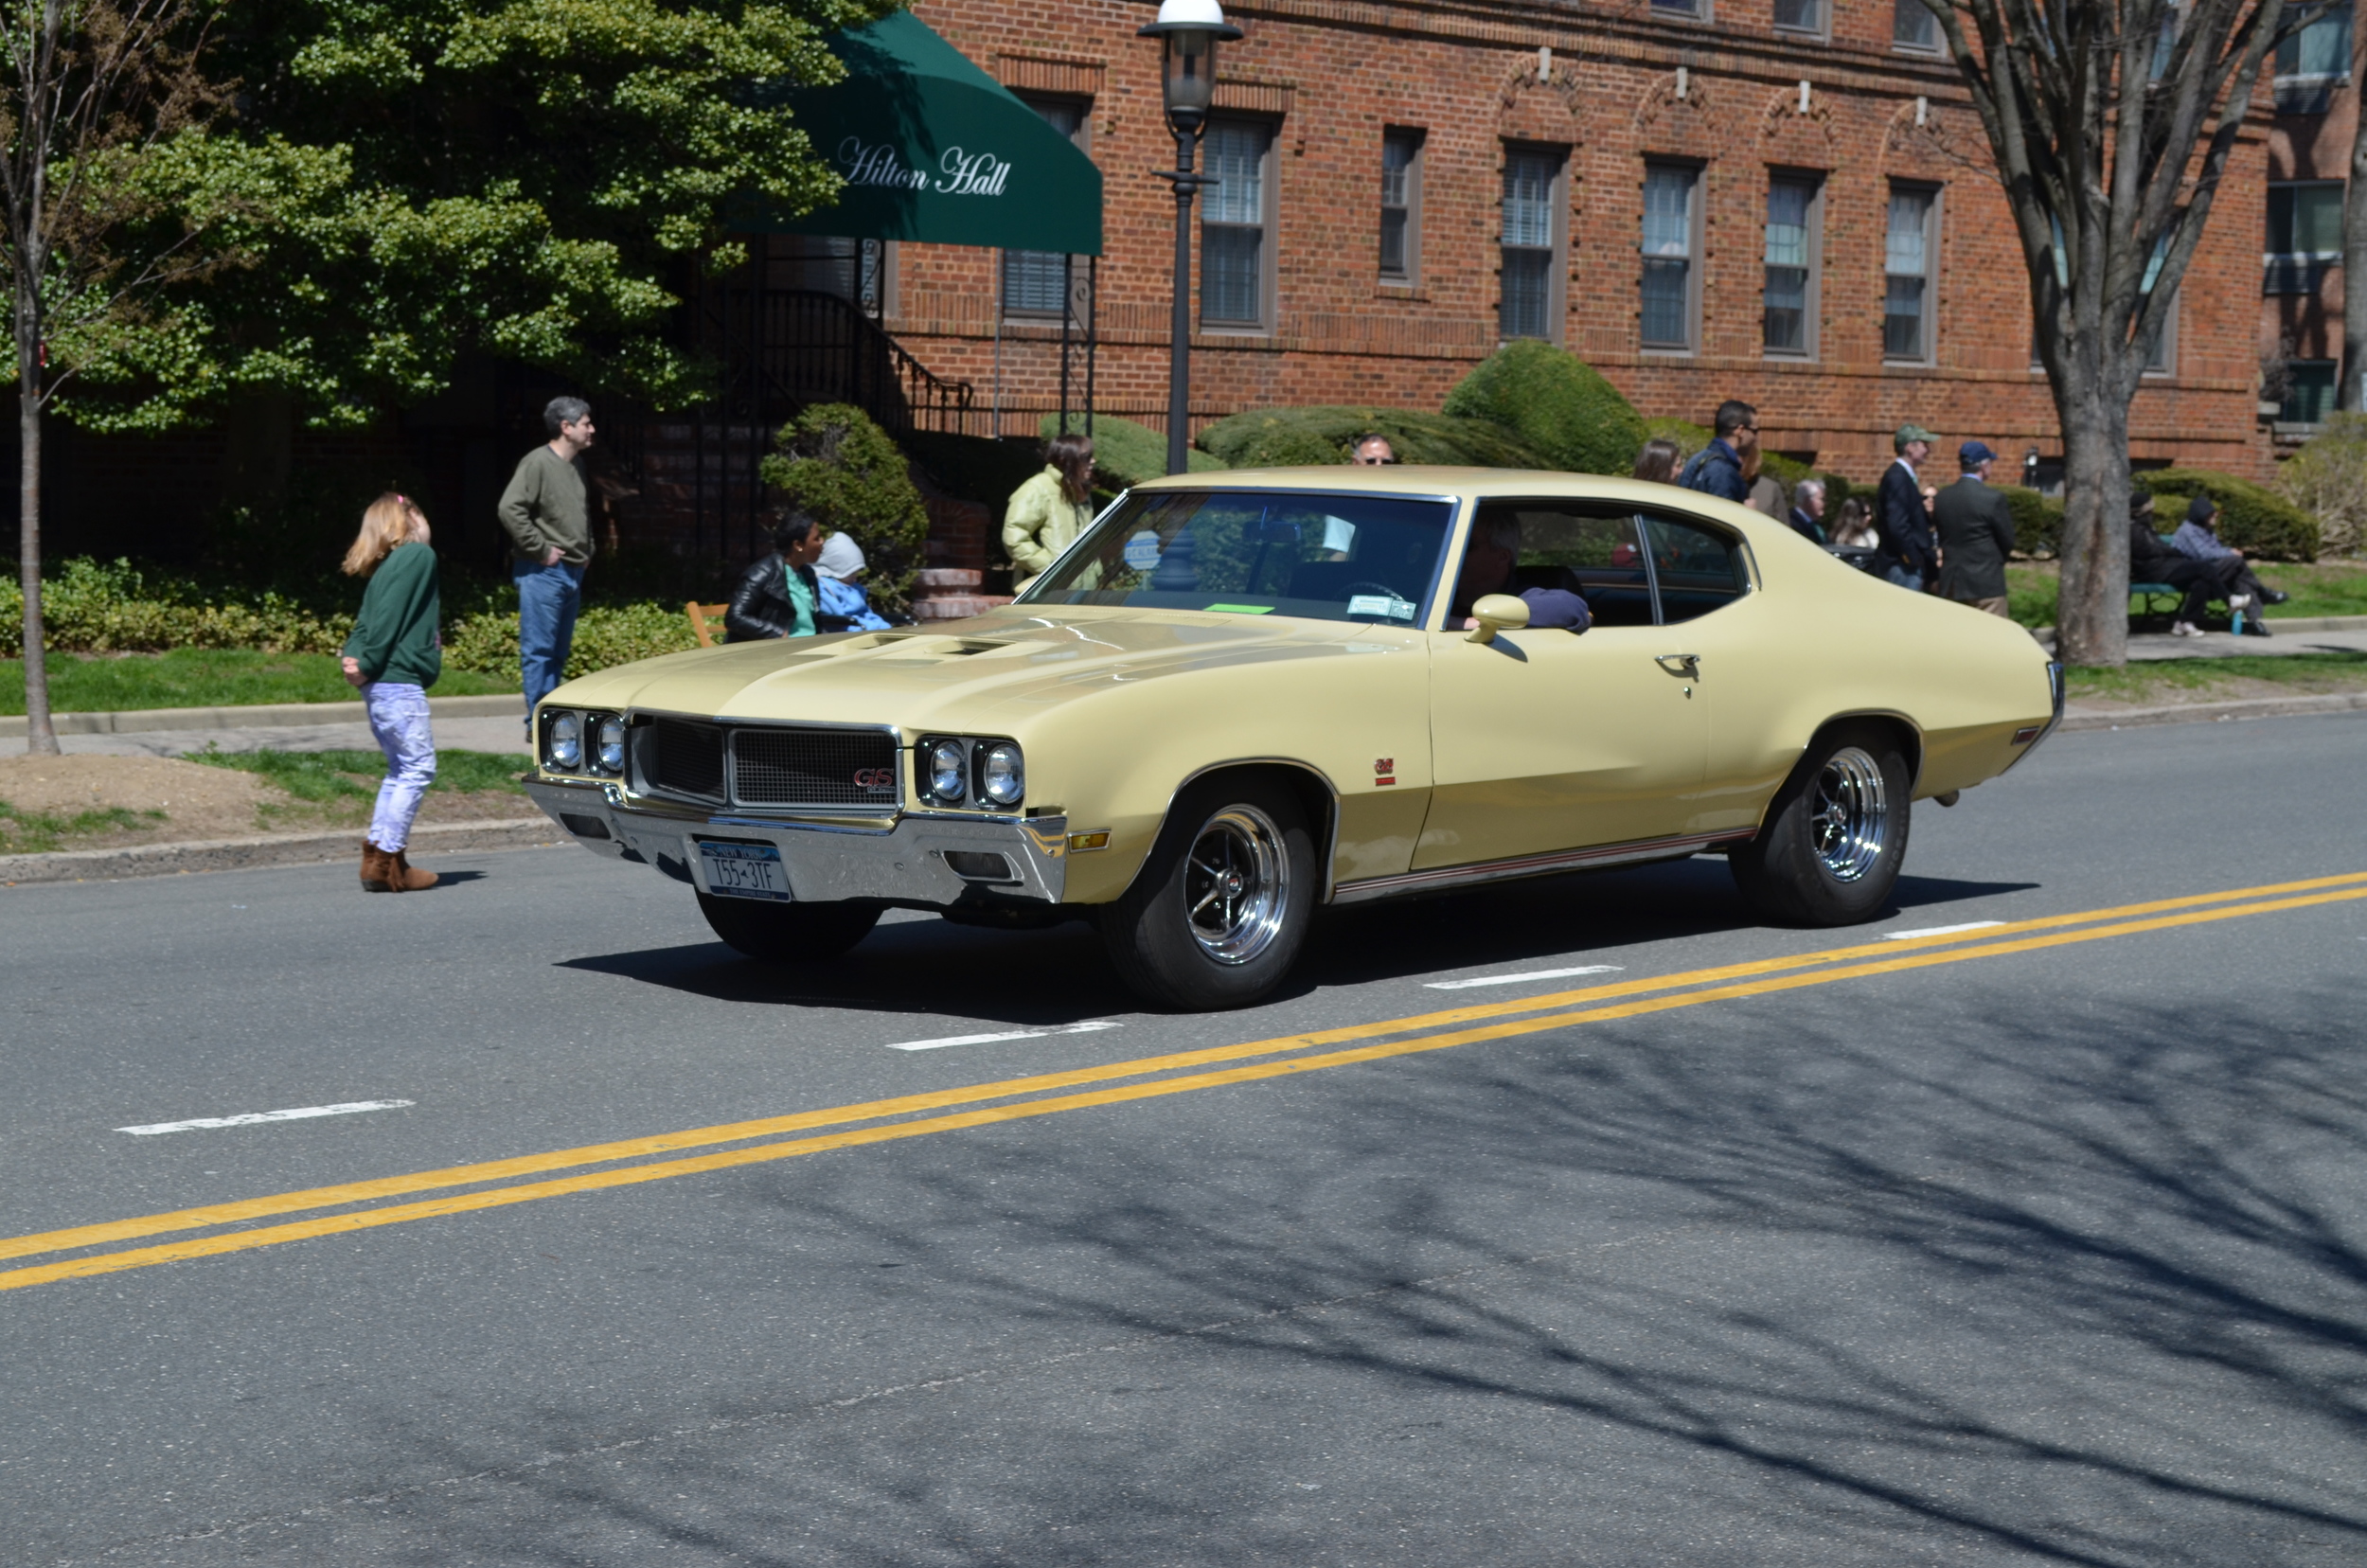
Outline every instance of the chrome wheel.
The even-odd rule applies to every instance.
[[[1183,884],[1188,924],[1201,951],[1218,962],[1235,965],[1250,963],[1272,945],[1283,929],[1290,892],[1290,860],[1281,830],[1271,817],[1255,807],[1235,804],[1216,813],[1202,825],[1190,849]]]
[[[1824,764],[1815,781],[1810,829],[1814,850],[1828,874],[1841,882],[1856,882],[1881,862],[1888,841],[1891,815],[1883,772],[1878,761],[1865,751],[1855,746],[1840,749]]]

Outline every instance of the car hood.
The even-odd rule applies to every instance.
[[[1228,667],[1410,650],[1419,639],[1400,629],[1280,617],[1094,606],[1011,606],[942,626],[739,644],[636,662],[570,682],[546,700],[557,704],[778,721],[921,725],[957,721],[964,727],[1009,727],[1027,714],[1121,686]]]

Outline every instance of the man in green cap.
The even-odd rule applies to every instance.
[[[1878,487],[1874,518],[1878,534],[1878,561],[1889,581],[1916,593],[1936,587],[1939,561],[1931,521],[1923,502],[1917,466],[1924,461],[1937,437],[1917,424],[1899,425],[1894,436],[1895,462],[1884,472]]]

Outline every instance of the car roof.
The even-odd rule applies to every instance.
[[[1638,506],[1677,507],[1749,528],[1771,521],[1762,514],[1709,495],[1669,485],[1623,477],[1566,472],[1433,465],[1349,466],[1331,465],[1199,472],[1152,479],[1132,487],[1136,492],[1223,489],[1280,490],[1340,493],[1468,496],[1477,499],[1561,497],[1600,500]]]

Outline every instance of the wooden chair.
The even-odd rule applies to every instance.
[[[686,603],[686,613],[699,646],[704,648],[716,646],[713,629],[721,626],[728,609],[727,603],[702,604],[694,600]]]

